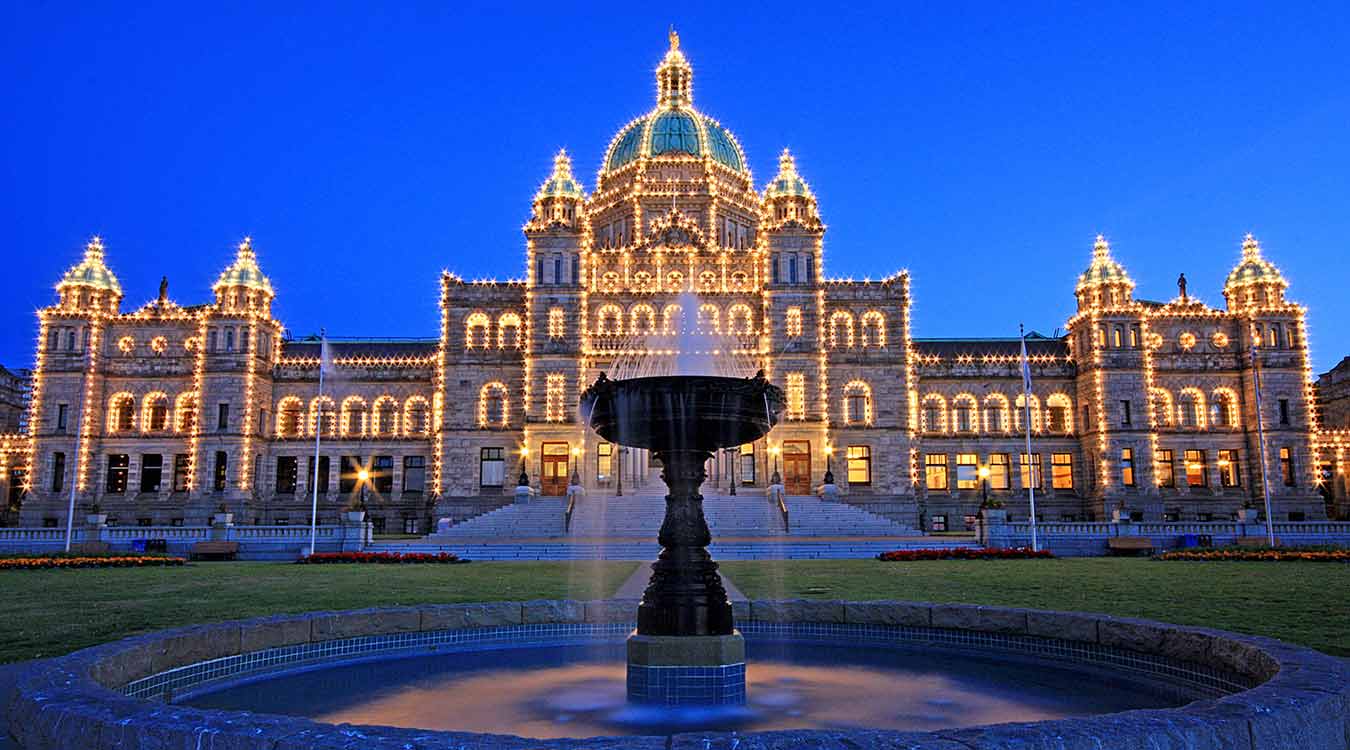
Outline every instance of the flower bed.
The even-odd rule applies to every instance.
[[[470,562],[452,553],[445,552],[437,553],[400,553],[378,552],[341,552],[339,553],[318,553],[296,560],[297,564],[455,564]]]
[[[1220,548],[1216,549],[1197,549],[1170,551],[1154,558],[1166,561],[1223,561],[1320,562],[1350,562],[1350,549],[1338,548]]]
[[[983,548],[977,549],[959,548],[949,549],[929,549],[899,550],[881,553],[877,556],[878,560],[892,562],[904,562],[934,560],[999,560],[1022,559],[1049,559],[1055,556],[1048,550],[1035,551],[1029,548]]]
[[[163,567],[184,565],[185,559],[178,557],[156,556],[65,556],[15,557],[0,559],[0,570],[25,570],[48,569],[125,567]]]

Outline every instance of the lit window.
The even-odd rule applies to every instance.
[[[1051,465],[1052,473],[1052,488],[1070,490],[1074,488],[1073,473],[1073,455],[1068,453],[1053,453]]]
[[[978,455],[969,453],[957,454],[956,463],[956,485],[958,490],[978,488]]]
[[[1010,460],[1008,454],[989,454],[988,460],[989,476],[988,480],[990,488],[996,490],[1008,490],[1010,486]]]
[[[787,416],[788,420],[804,420],[806,415],[806,391],[804,374],[799,372],[788,373],[786,378]]]
[[[925,454],[925,483],[928,490],[948,490],[948,473],[947,456],[943,454]]]
[[[1217,460],[1221,487],[1228,488],[1240,487],[1240,466],[1237,450],[1219,450]]]
[[[1134,463],[1133,452],[1132,448],[1122,448],[1121,453],[1121,482],[1123,486],[1131,487],[1135,485]]]
[[[869,446],[847,446],[847,476],[849,485],[871,485],[871,455]]]
[[[1285,486],[1293,487],[1297,485],[1293,455],[1291,449],[1287,447],[1281,447],[1279,450],[1279,457],[1283,482]]]
[[[786,335],[790,337],[800,337],[802,334],[802,312],[800,308],[796,307],[792,307],[787,309],[785,316],[785,327]]]
[[[1185,450],[1183,456],[1185,464],[1185,474],[1187,485],[1191,487],[1207,487],[1207,468],[1205,450]]]
[[[1019,456],[1020,466],[1020,480],[1022,488],[1042,488],[1042,470],[1041,457],[1039,453],[1027,454],[1022,452]]]
[[[1161,487],[1168,488],[1172,488],[1176,486],[1176,480],[1174,464],[1174,454],[1172,450],[1168,449],[1161,449],[1157,451],[1155,462],[1155,471],[1157,475],[1157,484]]]

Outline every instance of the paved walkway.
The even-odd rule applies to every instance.
[[[641,565],[618,589],[612,597],[616,599],[641,599],[651,577],[651,570],[649,565]],[[748,601],[748,599],[725,574],[721,573],[722,582],[730,601]]]
[[[9,693],[22,670],[27,667],[30,662],[21,662],[17,663],[0,665],[0,701],[8,697]],[[18,750],[18,745],[10,739],[8,718],[4,711],[4,705],[0,703],[0,750]]]

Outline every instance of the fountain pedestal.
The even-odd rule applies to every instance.
[[[627,696],[631,702],[656,705],[673,706],[741,705],[746,702],[745,663],[745,642],[739,632],[726,635],[704,636],[646,636],[638,633],[629,637],[627,644]]]

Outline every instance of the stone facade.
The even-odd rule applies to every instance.
[[[1027,336],[1032,397],[1024,400],[1020,339],[913,339],[909,273],[865,281],[827,278],[822,251],[825,233],[816,198],[786,150],[774,180],[758,191],[734,136],[692,106],[692,68],[675,42],[657,70],[658,104],[614,136],[593,192],[586,194],[563,153],[534,199],[525,232],[527,264],[522,280],[470,282],[448,272],[441,278],[440,335],[430,339],[332,340],[321,400],[319,340],[286,340],[271,313],[272,289],[246,240],[204,304],[180,306],[166,295],[129,313],[97,238],[59,286],[60,301],[41,311],[29,437],[15,437],[5,457],[12,500],[9,521],[61,525],[72,484],[80,516],[97,503],[115,524],[202,524],[222,505],[244,523],[308,523],[317,467],[319,521],[330,524],[350,502],[363,496],[377,531],[425,533],[439,516],[464,517],[507,503],[519,472],[543,495],[562,495],[574,472],[589,489],[654,480],[649,456],[603,443],[577,419],[578,396],[595,377],[670,371],[686,355],[712,356],[719,371],[764,372],[789,395],[784,419],[764,440],[714,458],[709,474],[720,486],[765,487],[777,473],[791,493],[814,493],[831,469],[846,501],[928,529],[960,529],[986,498],[1006,504],[1014,521],[1028,517],[1031,484],[1044,520],[1103,520],[1117,509],[1151,520],[1226,520],[1248,503],[1259,505],[1267,477],[1278,520],[1324,518],[1303,309],[1284,299],[1286,284],[1250,237],[1225,287],[1226,307],[1212,308],[1182,294],[1167,304],[1142,300],[1102,239],[1076,286],[1077,307],[1064,337]],[[684,332],[718,342],[710,351],[689,352]],[[1027,462],[1024,426],[1029,416],[1034,441]],[[324,460],[312,466],[317,431]]]

